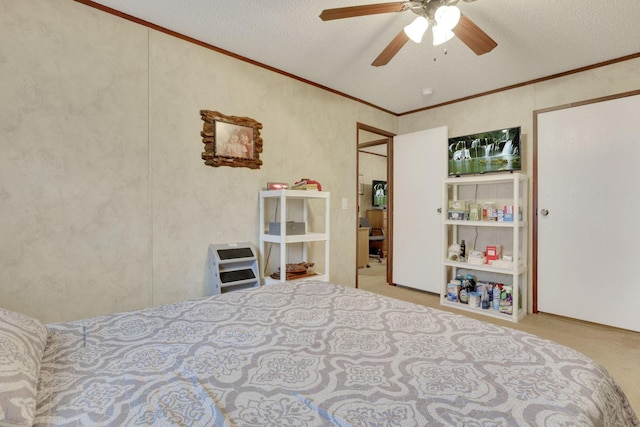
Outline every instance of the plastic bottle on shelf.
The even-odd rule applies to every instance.
[[[499,310],[500,308],[501,291],[502,286],[498,284],[494,284],[493,287],[493,299],[492,303],[494,311],[495,310]]]
[[[466,279],[460,289],[459,300],[460,303],[464,304],[468,304],[469,300],[469,294],[466,282],[467,282]]]
[[[467,274],[466,277],[466,279],[468,283],[468,292],[475,292],[476,290],[476,284],[474,276],[471,274]]]
[[[460,246],[460,261],[463,262],[465,261],[466,251],[466,249],[465,240],[462,240]]]
[[[489,309],[490,307],[490,302],[489,292],[488,287],[489,289],[489,283],[485,283],[482,288],[481,301],[481,308],[484,309]]]
[[[458,274],[457,274],[454,280],[454,282],[458,282],[460,286],[458,287],[457,302],[464,302],[461,300],[465,299],[466,301],[466,292],[464,286],[464,279],[462,275]]]

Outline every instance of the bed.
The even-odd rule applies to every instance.
[[[536,336],[450,313],[330,283],[310,281],[272,285],[135,311],[48,325],[18,313],[0,309],[0,425],[71,426],[402,426],[638,426],[638,419],[621,389],[603,367],[574,350]]]

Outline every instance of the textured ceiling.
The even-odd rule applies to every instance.
[[[323,9],[383,2],[355,0],[256,0],[252,1],[210,0],[98,0],[94,2],[124,13],[361,100],[386,110],[399,114],[626,56],[640,53],[640,0],[481,0],[457,3],[460,10],[494,39],[499,45],[488,54],[477,56],[456,38],[441,46],[433,48],[429,30],[420,45],[409,41],[387,66],[372,68],[371,63],[400,30],[416,17],[409,11],[322,22],[318,16]],[[433,89],[433,95],[422,95],[425,88]]]

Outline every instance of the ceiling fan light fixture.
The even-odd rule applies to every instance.
[[[460,19],[461,15],[460,10],[455,6],[441,6],[436,10],[435,15],[436,24],[446,30],[452,30],[458,23]]]
[[[442,44],[453,38],[455,35],[451,30],[443,28],[439,24],[432,27],[433,37],[433,46],[437,46]]]
[[[419,16],[410,24],[404,27],[404,32],[410,39],[416,43],[420,43],[424,34],[428,28],[429,22],[425,17]]]

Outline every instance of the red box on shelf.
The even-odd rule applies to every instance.
[[[486,259],[487,261],[500,259],[501,246],[499,245],[493,245],[491,246],[486,246]]]
[[[288,185],[287,183],[275,182],[268,182],[267,185],[267,190],[277,190],[288,189]]]

